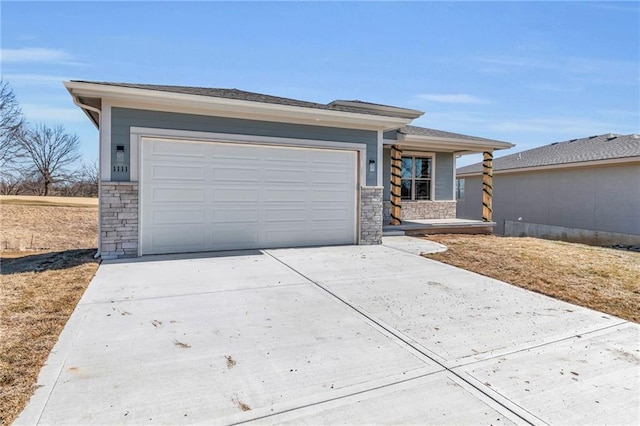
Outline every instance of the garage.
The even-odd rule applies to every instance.
[[[145,137],[140,140],[140,196],[139,200],[140,254],[148,254],[345,244],[356,244],[358,184],[357,173],[358,155],[356,151],[318,148],[216,141],[204,141]]]

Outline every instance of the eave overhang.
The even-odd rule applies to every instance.
[[[478,153],[511,148],[515,146],[514,144],[496,141],[481,141],[470,139],[447,138],[426,136],[407,135],[396,140],[384,140],[385,145],[399,144],[404,148],[410,149],[456,153],[462,155]]]
[[[147,104],[153,105],[154,109],[173,111],[182,108],[197,109],[207,115],[249,119],[334,127],[341,127],[385,131],[399,128],[411,122],[410,118],[393,117],[389,116],[336,111],[242,100],[150,90],[146,89],[112,86],[82,82],[65,81],[64,85],[75,100],[80,97],[106,99],[115,105],[119,102]]]

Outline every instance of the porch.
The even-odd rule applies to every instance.
[[[447,219],[427,219],[404,221],[399,225],[392,225],[386,220],[383,226],[383,236],[410,235],[441,234],[452,233],[483,234],[491,234],[497,223],[488,221],[452,218]]]

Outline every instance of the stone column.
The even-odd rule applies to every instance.
[[[391,148],[391,175],[390,198],[391,207],[390,210],[391,225],[401,225],[401,219],[401,164],[402,150],[399,145],[393,145]]]
[[[482,220],[486,222],[492,222],[492,204],[493,182],[493,156],[492,151],[483,152],[483,166],[482,189],[483,187],[482,200],[483,205],[482,212]]]
[[[374,245],[382,243],[382,231],[383,225],[382,221],[383,213],[383,204],[382,200],[383,196],[383,187],[361,187],[360,194],[360,245]]]
[[[136,257],[138,253],[138,182],[109,182],[103,181],[101,185],[100,207],[101,257],[107,259],[130,257]]]

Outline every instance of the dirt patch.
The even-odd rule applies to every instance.
[[[98,267],[98,261],[94,259],[97,242],[97,208],[6,204],[3,199],[0,208],[0,228],[3,240],[0,249],[0,392],[0,424],[8,425],[17,417],[37,387],[37,376],[69,317]],[[20,241],[30,241],[32,237],[34,242],[29,250],[20,251]],[[36,245],[47,247],[45,251],[35,249]]]
[[[236,404],[241,411],[248,411],[252,409],[248,406],[248,405],[241,401],[237,399],[233,399],[232,401]]]
[[[636,322],[640,322],[640,253],[623,251],[579,244],[530,238],[500,237],[489,235],[468,235],[448,234],[427,236],[423,238],[447,245],[449,251],[424,256],[562,300]]]
[[[189,344],[185,343],[175,340],[174,341],[174,345],[180,348],[186,349],[192,347]]]
[[[230,369],[236,365],[236,361],[232,358],[233,357],[228,355],[226,356],[225,356],[227,368]]]

